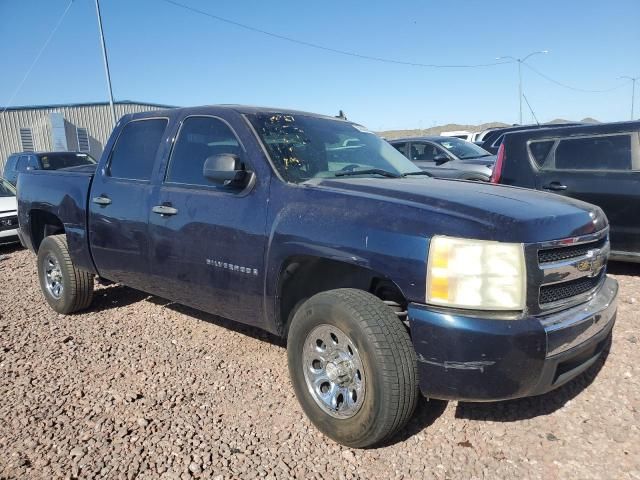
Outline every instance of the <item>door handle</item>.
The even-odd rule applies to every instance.
[[[104,206],[108,205],[112,203],[111,199],[105,196],[97,196],[92,199],[93,203],[95,203],[99,205]]]
[[[152,207],[152,212],[160,215],[167,216],[175,215],[179,212],[178,211],[177,209],[167,205],[160,205]]]
[[[555,182],[552,182],[547,185],[543,186],[543,188],[548,190],[557,191],[567,190],[567,186],[559,182],[553,181]]]

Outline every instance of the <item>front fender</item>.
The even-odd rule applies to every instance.
[[[408,301],[424,301],[426,261],[429,241],[427,237],[410,233],[410,229],[400,228],[396,221],[390,222],[390,215],[380,215],[380,209],[389,206],[374,200],[363,202],[346,202],[344,197],[329,195],[325,192],[309,189],[302,186],[273,185],[268,222],[268,239],[266,251],[265,300],[265,310],[268,324],[276,321],[275,300],[278,294],[279,277],[283,267],[291,258],[298,256],[309,256],[346,263],[370,270],[373,275],[388,279],[396,285]]]

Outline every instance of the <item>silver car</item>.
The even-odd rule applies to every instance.
[[[453,137],[437,136],[425,136],[421,137],[409,137],[390,140],[389,143],[415,163],[418,167],[436,177],[483,181],[488,181],[491,175],[496,156],[470,142]]]

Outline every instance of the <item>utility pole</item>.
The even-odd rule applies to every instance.
[[[115,126],[117,119],[114,105],[113,96],[110,73],[107,54],[103,31],[100,8],[99,4],[99,0],[95,0],[98,23],[101,42],[104,63],[105,71],[107,81],[109,96],[109,100],[112,117],[113,126]]]
[[[631,120],[635,119],[634,118],[634,114],[635,92],[635,87],[636,81],[640,79],[640,77],[621,76],[620,79],[626,79],[631,80],[632,86],[631,107]]]
[[[534,55],[539,54],[546,54],[549,52],[547,50],[538,51],[532,52],[522,58],[518,58],[511,56],[507,56],[497,57],[496,60],[510,59],[518,63],[518,86],[519,108],[519,124],[522,124],[523,121],[522,108],[523,90],[522,85],[522,73],[521,68],[522,64],[529,58]]]

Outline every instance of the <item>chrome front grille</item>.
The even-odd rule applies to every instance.
[[[559,310],[573,306],[586,301],[600,288],[606,276],[606,267],[610,249],[608,235],[608,228],[594,234],[527,246],[530,253],[529,295],[529,308],[536,313],[544,313]]]
[[[596,241],[583,244],[546,249],[538,251],[538,262],[542,264],[577,258],[586,255],[591,249],[598,248],[602,249],[607,242],[607,238],[605,237]]]
[[[539,290],[539,303],[541,307],[552,304],[584,294],[596,288],[601,283],[603,276],[603,271],[595,277],[585,277],[565,282],[554,284],[541,286]]]
[[[18,219],[17,215],[11,215],[13,216],[0,217],[0,231],[10,230],[18,228]]]

